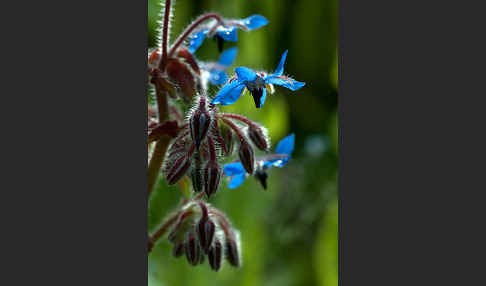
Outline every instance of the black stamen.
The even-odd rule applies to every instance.
[[[250,90],[250,92],[254,100],[256,107],[256,108],[260,108],[261,104],[261,98],[263,95],[263,89],[259,88],[261,89],[254,89]]]
[[[261,184],[265,191],[267,188],[267,178],[268,176],[266,172],[262,170],[258,170],[260,171],[255,172],[255,176],[257,179]]]

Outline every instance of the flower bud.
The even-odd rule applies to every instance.
[[[210,219],[206,217],[206,218],[203,217],[196,226],[196,231],[200,246],[203,251],[203,252],[207,254],[211,246],[215,231],[215,226],[214,222]]]
[[[182,47],[177,50],[177,57],[181,58],[188,64],[189,64],[193,71],[199,75],[200,75],[200,70],[198,65],[197,62],[192,54],[185,48]]]
[[[199,147],[201,142],[205,137],[208,131],[211,122],[211,118],[209,113],[206,111],[197,109],[192,115],[190,118],[190,125],[191,137],[194,142],[195,142],[197,150]]]
[[[202,171],[201,169],[196,167],[191,170],[191,176],[193,188],[196,193],[200,193],[203,189],[203,184]]]
[[[231,130],[226,124],[222,123],[220,123],[220,134],[223,140],[226,151],[224,155],[227,156],[231,156],[233,152],[234,148],[234,138],[233,134]]]
[[[198,243],[193,232],[191,232],[187,237],[185,244],[185,249],[186,257],[190,265],[196,265],[199,263],[200,259],[200,248]]]
[[[227,239],[226,242],[225,247],[226,245],[226,252],[225,250],[226,255],[226,259],[231,265],[235,267],[239,267],[240,265],[240,261],[238,247],[235,241],[235,240],[231,239]]]
[[[221,170],[218,165],[217,161],[212,161],[210,160],[205,167],[203,171],[204,173],[204,190],[209,199],[211,195],[215,194],[219,186],[221,175]]]
[[[166,173],[166,178],[168,185],[172,185],[176,183],[185,175],[189,168],[191,164],[188,156],[185,155],[175,159],[169,157],[172,161],[173,162],[168,162],[168,168],[166,168],[167,172]]]
[[[184,253],[184,244],[180,242],[178,242],[174,245],[173,250],[173,256],[177,258],[183,255]]]
[[[255,160],[254,155],[254,151],[253,149],[248,142],[242,140],[240,145],[239,154],[239,158],[244,168],[248,174],[253,174],[254,172],[254,164]]]
[[[263,151],[268,151],[269,147],[268,137],[265,135],[265,131],[262,127],[255,125],[251,125],[253,126],[249,126],[248,133],[248,135],[250,139],[257,148]]]
[[[214,244],[210,249],[208,253],[208,257],[209,263],[211,267],[214,271],[218,271],[220,269],[223,256],[222,255],[222,246],[220,241],[216,240]]]
[[[187,103],[193,98],[196,93],[199,80],[199,77],[189,64],[185,63],[180,59],[174,58],[168,60],[166,68],[167,75],[169,76],[170,80],[176,83],[183,96],[183,98]]]

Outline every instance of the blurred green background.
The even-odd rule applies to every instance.
[[[269,189],[265,192],[254,178],[248,178],[239,189],[229,190],[226,181],[210,202],[228,215],[235,227],[241,231],[243,266],[237,269],[225,264],[219,272],[213,272],[207,263],[195,267],[189,266],[184,256],[177,259],[172,256],[170,245],[165,238],[158,243],[149,257],[149,285],[215,285],[249,286],[262,285],[317,285],[334,286],[338,284],[338,245],[337,170],[338,165],[337,85],[337,66],[338,4],[337,0],[268,1],[264,0],[224,0],[202,1],[176,0],[171,35],[171,41],[198,15],[205,12],[217,12],[228,18],[244,18],[253,14],[262,14],[270,21],[268,25],[247,33],[238,29],[238,43],[225,43],[224,49],[234,46],[239,48],[236,60],[229,73],[238,65],[271,72],[276,68],[283,52],[289,49],[284,73],[300,81],[306,82],[306,86],[296,92],[292,92],[282,87],[276,87],[276,94],[268,96],[264,107],[260,110],[255,109],[251,96],[244,96],[234,105],[222,108],[224,111],[237,112],[265,125],[274,144],[290,133],[296,133],[296,148],[289,164],[283,168],[275,168],[269,171]],[[153,232],[184,195],[176,188],[167,186],[160,181],[149,203],[149,231]],[[160,8],[156,1],[149,0],[148,23],[149,48],[153,46],[155,30]],[[215,61],[218,55],[216,42],[207,39],[195,55],[201,60]],[[217,89],[213,88],[209,94],[215,94]]]

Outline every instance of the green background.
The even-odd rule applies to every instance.
[[[290,133],[296,133],[296,145],[292,160],[283,169],[275,168],[269,171],[268,191],[264,191],[254,178],[248,178],[240,188],[228,190],[226,177],[217,194],[209,202],[226,213],[234,225],[241,233],[243,266],[237,269],[225,264],[219,272],[211,271],[208,263],[194,267],[188,264],[184,256],[177,259],[172,256],[170,245],[165,238],[160,240],[149,257],[148,285],[230,285],[235,286],[276,285],[337,285],[338,258],[337,171],[338,166],[337,88],[337,0],[265,1],[224,0],[204,1],[177,0],[174,7],[171,35],[171,41],[197,16],[205,12],[217,12],[228,18],[244,18],[253,14],[263,14],[271,23],[249,33],[238,29],[238,43],[225,43],[225,49],[235,45],[239,49],[235,63],[228,72],[232,75],[234,67],[243,66],[271,72],[276,68],[283,52],[289,49],[284,73],[299,81],[306,82],[306,86],[295,92],[276,86],[276,93],[269,96],[263,108],[256,110],[251,96],[242,96],[237,103],[221,110],[239,113],[265,125],[274,144]],[[149,232],[153,231],[184,196],[178,188],[167,186],[160,180],[149,202]],[[149,47],[153,47],[155,30],[160,8],[155,1],[149,0],[148,23]],[[206,40],[196,54],[200,60],[215,61],[218,55],[216,41]],[[211,88],[210,95],[216,94],[217,88]]]

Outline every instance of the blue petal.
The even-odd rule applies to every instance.
[[[229,163],[225,165],[224,164],[223,170],[226,176],[232,176],[243,173],[247,173],[246,172],[241,162],[235,162],[233,163]]]
[[[260,15],[253,15],[251,16],[246,18],[239,21],[240,23],[241,24],[245,26],[250,30],[256,29],[269,23],[269,21],[264,17]]]
[[[286,59],[288,51],[287,49],[283,54],[281,58],[280,62],[276,70],[275,71],[274,75],[279,76],[283,74],[284,66]]]
[[[235,70],[236,73],[240,82],[250,81],[254,81],[257,77],[257,74],[252,70],[248,68],[244,67],[237,67]]]
[[[228,79],[228,78],[224,70],[214,69],[213,68],[210,72],[209,81],[214,85],[220,85],[225,83]]]
[[[225,85],[218,93],[216,97],[213,99],[212,104],[230,105],[236,102],[239,98],[245,85],[237,80]]]
[[[266,78],[265,79],[265,83],[268,84],[272,84],[276,85],[283,86],[293,91],[295,91],[299,89],[304,86],[305,86],[305,82],[300,82],[288,77],[280,78],[270,76]]]
[[[227,67],[231,65],[235,59],[238,48],[234,47],[224,51],[220,56],[218,62],[220,65],[227,66]]]
[[[294,149],[295,135],[296,134],[290,134],[279,142],[275,150],[275,154],[282,154],[291,155]]]
[[[236,27],[232,26],[228,27],[220,26],[217,29],[217,34],[226,41],[235,42],[237,42],[237,34]]]
[[[266,88],[263,88],[262,96],[260,100],[260,108],[262,107],[265,101],[267,92]]]
[[[246,177],[246,175],[244,172],[243,174],[239,174],[234,176],[230,179],[230,182],[228,186],[231,189],[237,188],[239,186],[243,183]]]
[[[204,40],[205,36],[208,32],[210,30],[206,29],[204,29],[200,31],[193,34],[189,42],[189,46],[188,49],[191,54],[193,53],[200,47]]]

